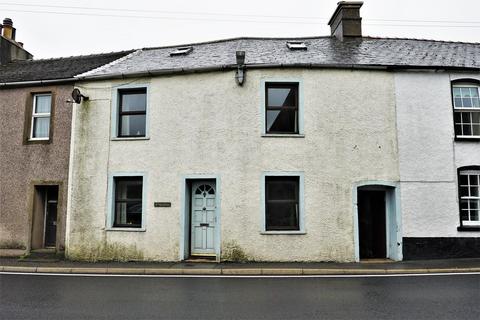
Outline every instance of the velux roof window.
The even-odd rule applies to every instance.
[[[190,53],[193,49],[193,47],[189,46],[185,47],[181,47],[175,48],[175,50],[171,52],[170,51],[170,56],[186,55]]]
[[[286,43],[287,47],[291,50],[307,50],[307,47],[305,43],[300,41],[287,41]]]

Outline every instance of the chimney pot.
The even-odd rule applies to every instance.
[[[4,37],[11,40],[15,40],[15,28],[13,28],[13,23],[12,19],[8,18],[5,18],[3,21],[3,31],[2,33],[3,37]]]
[[[331,28],[331,35],[342,41],[346,38],[351,38],[362,37],[362,31],[361,24],[360,9],[363,4],[363,1],[341,1],[337,3],[337,7],[330,20],[328,24]]]

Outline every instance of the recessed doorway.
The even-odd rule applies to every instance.
[[[58,200],[58,193],[59,187],[56,185],[39,185],[34,187],[34,195],[33,208],[32,223],[31,246],[32,250],[48,248],[56,249],[57,239],[57,222]]]

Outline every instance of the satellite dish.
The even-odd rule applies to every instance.
[[[83,98],[85,101],[89,99],[88,97],[83,95],[78,88],[74,88],[71,94],[72,98],[73,99],[75,103],[80,104]]]

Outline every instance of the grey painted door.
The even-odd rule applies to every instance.
[[[215,182],[211,181],[197,181],[192,184],[191,229],[191,255],[215,255],[215,244],[216,212],[216,195]]]

